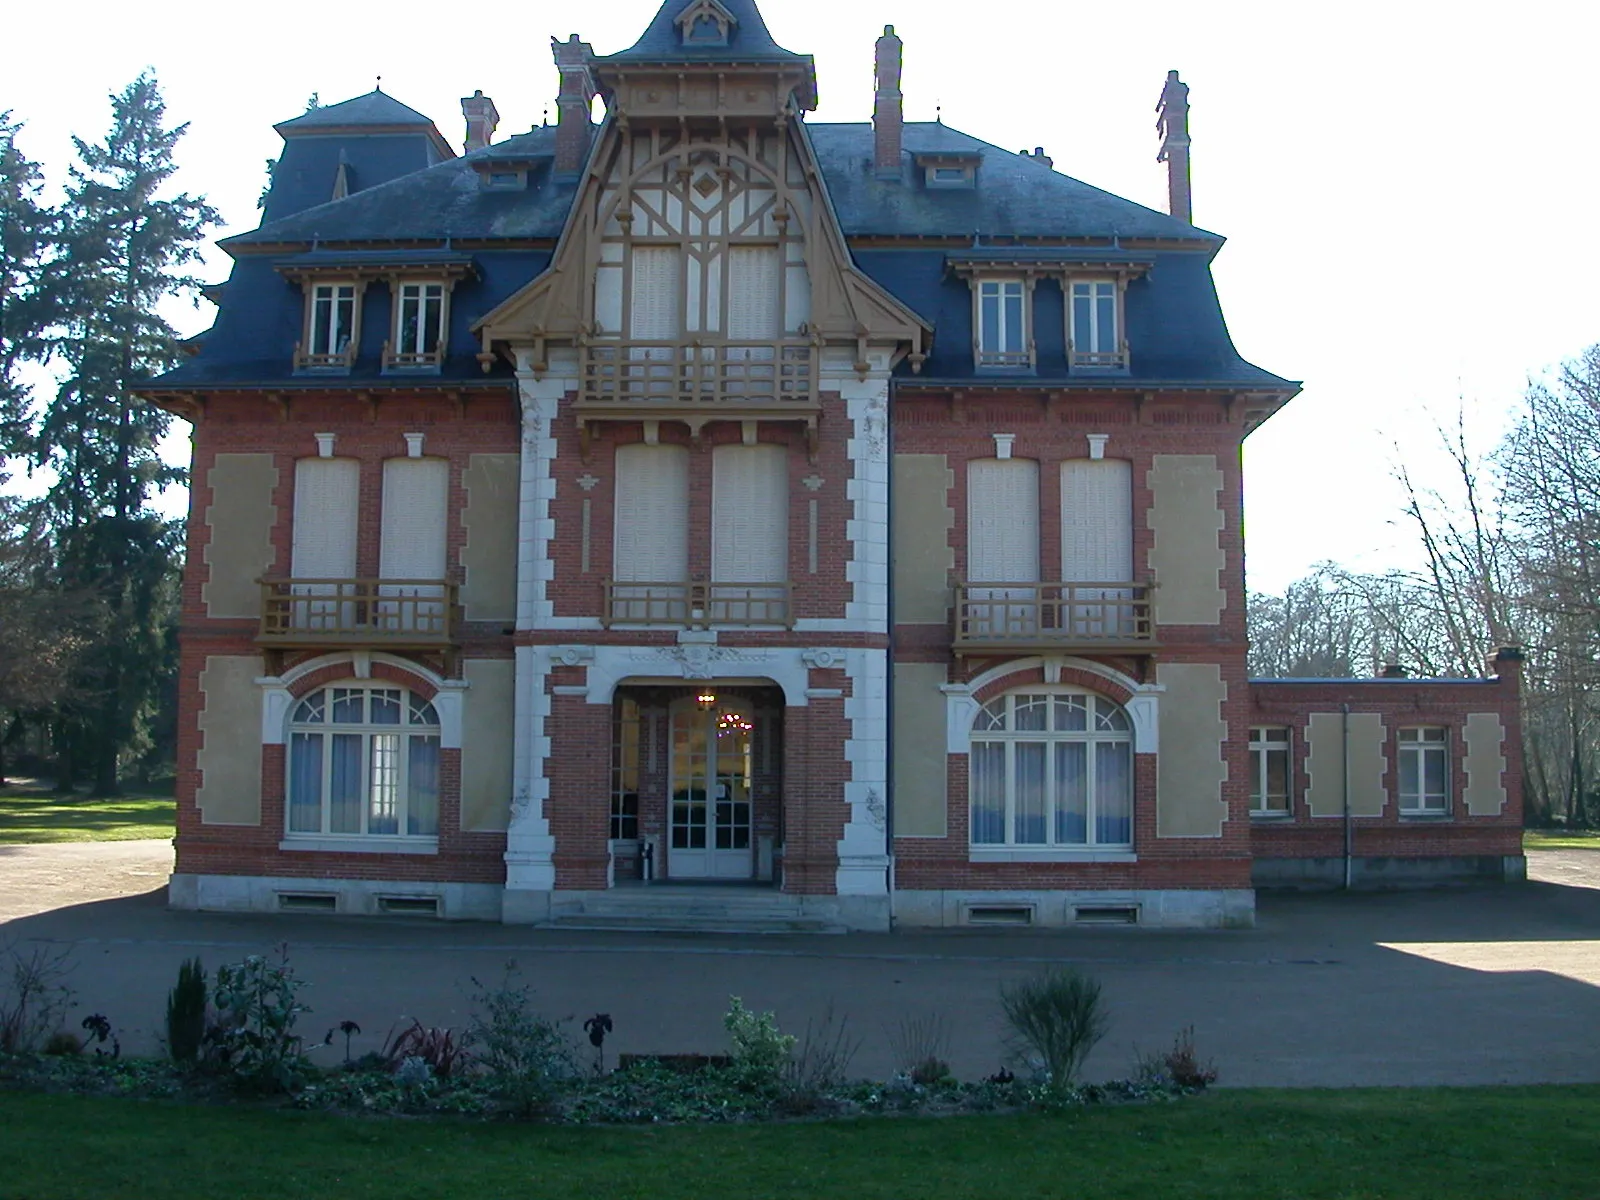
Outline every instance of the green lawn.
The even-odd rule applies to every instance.
[[[1600,831],[1526,830],[1524,836],[1524,850],[1571,849],[1600,850]]]
[[[24,784],[0,789],[0,844],[171,838],[174,834],[175,804],[168,788],[163,792],[132,792],[117,799],[93,799],[83,795],[65,796]]]
[[[343,1118],[236,1108],[191,1108],[148,1102],[0,1094],[5,1166],[0,1173],[0,1197],[279,1200],[289,1197],[374,1197],[387,1200],[535,1198],[849,1198],[853,1200],[1061,1200],[1150,1200],[1172,1196],[1190,1200],[1405,1200],[1594,1197],[1600,1189],[1600,1087],[1526,1089],[1224,1092],[1174,1104],[1085,1110],[1059,1116],[894,1119],[731,1127],[549,1129],[529,1126]]]

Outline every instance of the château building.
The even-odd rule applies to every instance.
[[[817,124],[814,60],[776,45],[753,0],[669,0],[632,47],[602,56],[576,36],[555,43],[557,123],[496,140],[498,112],[481,91],[463,100],[464,153],[420,114],[380,90],[288,120],[260,228],[222,242],[234,265],[189,360],[143,392],[195,428],[183,634],[176,907],[418,914],[531,923],[818,929],[1118,920],[1158,926],[1249,925],[1257,886],[1517,875],[1522,866],[1517,654],[1502,651],[1483,680],[1255,681],[1248,679],[1240,447],[1300,386],[1243,360],[1232,345],[1209,267],[1223,240],[1190,222],[1188,90],[1173,71],[1160,94],[1158,152],[1170,179],[1170,212],[1156,212],[1064,175],[1043,151],[1015,153],[901,112],[901,43],[890,27],[878,42],[871,122]]]

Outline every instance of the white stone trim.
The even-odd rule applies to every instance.
[[[967,754],[970,750],[971,728],[981,706],[973,696],[976,692],[1009,676],[1037,668],[1045,672],[1047,679],[1059,680],[1061,668],[1068,667],[1105,679],[1134,694],[1124,706],[1133,727],[1133,745],[1135,754],[1155,754],[1159,748],[1159,697],[1166,689],[1160,684],[1143,684],[1121,672],[1102,664],[1079,658],[1051,656],[1011,660],[985,671],[967,683],[941,685],[940,689],[946,696],[947,754]],[[1059,686],[1054,681],[1046,686]]]
[[[379,915],[383,898],[437,898],[440,918],[447,920],[501,920],[503,891],[498,884],[427,881],[397,881],[258,876],[201,875],[184,873],[170,876],[167,901],[172,909],[206,911],[280,913],[279,896],[327,895],[334,897],[336,914]]]
[[[291,852],[323,852],[414,855],[437,855],[439,851],[438,838],[402,837],[373,838],[330,836],[286,836],[279,844],[279,850]]]
[[[958,927],[975,925],[968,916],[973,907],[1030,908],[1034,926],[1056,928],[1075,925],[1077,908],[1132,907],[1138,912],[1138,927],[1166,929],[1183,928],[1248,928],[1255,924],[1255,890],[1243,889],[987,890],[898,890],[891,896],[896,927]]]
[[[808,658],[844,665],[847,661],[847,651],[835,649],[822,650],[789,648],[730,647],[693,642],[683,645],[659,646],[597,646],[580,648],[589,653],[587,681],[588,701],[592,704],[611,704],[618,684],[631,678],[695,681],[731,678],[767,678],[783,690],[787,707],[807,707],[810,669]]]
[[[887,895],[889,858],[887,852],[888,657],[886,649],[855,649],[846,655],[846,672],[852,686],[843,706],[852,729],[843,751],[850,768],[850,780],[845,785],[845,798],[850,814],[837,847],[836,893],[842,896],[878,896]]]
[[[836,391],[844,402],[851,429],[845,448],[853,469],[846,483],[846,497],[851,503],[851,515],[846,523],[846,538],[851,550],[844,571],[852,588],[843,619],[815,619],[796,623],[799,631],[887,633],[889,618],[889,448],[888,404],[890,382],[886,354],[871,354],[873,369],[865,380],[852,371],[847,374],[829,371],[825,362],[819,388],[824,391]]]
[[[556,882],[553,858],[555,843],[544,808],[551,789],[545,768],[552,749],[547,727],[552,701],[546,690],[550,659],[548,648],[517,647],[514,726],[513,792],[505,858],[507,869],[506,890],[552,891]]]
[[[522,410],[521,462],[519,495],[518,574],[517,629],[522,630],[557,627],[547,588],[555,573],[550,547],[556,531],[551,507],[557,491],[552,468],[560,449],[552,431],[562,397],[579,386],[577,377],[551,372],[538,379],[528,365],[530,352],[520,350],[517,377]]]
[[[994,862],[1051,863],[1134,863],[1138,861],[1137,854],[1128,850],[1104,850],[1041,846],[1026,847],[972,846],[969,850],[969,861],[977,863]]]
[[[371,679],[370,665],[374,663],[386,664],[418,677],[436,689],[432,702],[440,722],[441,748],[459,750],[462,746],[464,694],[470,685],[464,680],[449,679],[414,661],[378,651],[362,652],[344,651],[321,656],[296,665],[281,676],[263,676],[255,681],[262,690],[261,735],[263,745],[286,745],[289,714],[295,700],[291,690],[293,684],[310,674],[328,667],[347,663],[351,664],[352,678]],[[367,675],[358,675],[357,653],[366,655]]]

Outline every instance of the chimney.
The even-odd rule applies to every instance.
[[[1178,70],[1168,71],[1167,79],[1157,107],[1158,117],[1157,130],[1162,140],[1158,160],[1167,164],[1169,185],[1169,212],[1176,218],[1192,224],[1192,207],[1190,169],[1190,147],[1188,86],[1180,80]]]
[[[493,101],[484,95],[481,89],[476,89],[472,97],[463,97],[460,102],[466,125],[464,149],[467,154],[483,148],[490,144],[500,118]]]
[[[1380,678],[1387,679],[1403,679],[1408,678],[1408,670],[1401,664],[1392,662],[1385,665],[1381,670]]]
[[[1053,158],[1047,155],[1042,147],[1036,147],[1031,155],[1026,149],[1021,152],[1023,157],[1030,157],[1039,162],[1048,169],[1053,169]]]
[[[592,66],[593,48],[573,33],[565,44],[552,37],[553,52],[560,79],[554,171],[556,175],[574,175],[581,171],[588,154],[592,132],[591,105],[597,91]]]
[[[899,179],[902,174],[903,119],[903,97],[901,86],[903,43],[895,34],[893,25],[886,25],[883,36],[876,42],[876,90],[873,122],[875,135],[874,165],[876,177]]]
[[[1524,652],[1520,647],[1506,646],[1498,649],[1490,662],[1490,667],[1493,674],[1504,681],[1509,681],[1513,687],[1520,688],[1524,659]]]

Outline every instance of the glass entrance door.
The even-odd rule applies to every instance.
[[[669,832],[666,872],[670,878],[749,879],[755,876],[754,843],[752,831],[753,720],[748,706],[736,700],[703,697],[680,700],[672,708]]]

